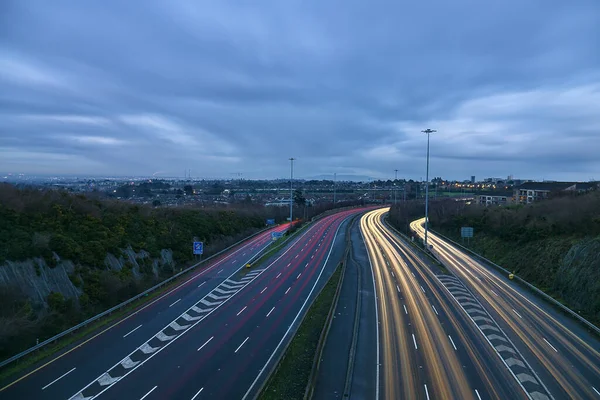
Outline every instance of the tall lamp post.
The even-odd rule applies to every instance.
[[[290,230],[292,229],[293,223],[293,183],[292,185],[293,179],[293,163],[295,159],[296,158],[290,157],[292,158],[289,158],[291,164],[290,177],[290,226]]]
[[[397,192],[396,187],[397,175],[398,169],[395,169],[395,173],[394,190],[394,204],[397,204]]]
[[[334,173],[334,187],[333,200],[334,206],[335,208],[336,200],[336,173]]]
[[[427,135],[427,156],[426,179],[426,188],[425,211],[425,228],[424,243],[426,251],[429,251],[428,242],[428,195],[429,181],[428,177],[429,171],[429,152],[430,134],[436,132],[436,130],[428,129],[421,131]]]

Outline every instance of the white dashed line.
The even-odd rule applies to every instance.
[[[217,274],[219,274],[225,270],[223,269],[222,269],[218,271]]]
[[[206,282],[207,281],[203,282],[199,285],[197,286],[200,287],[206,283]]]
[[[512,310],[518,317],[522,319],[522,317],[516,310],[512,309]]]
[[[203,388],[201,388],[192,398],[191,400],[195,400],[198,395],[203,391]]]
[[[141,327],[143,325],[139,325],[139,326],[135,328],[131,331],[123,336],[124,339],[126,337]]]
[[[308,262],[305,266],[306,269],[309,265],[309,264]]]
[[[403,306],[406,316],[408,313],[407,309],[405,305],[403,305]]]
[[[456,347],[454,342],[453,341],[453,340],[449,334],[448,336],[452,345],[455,351],[456,349],[457,351],[457,347]]]
[[[296,279],[299,279],[301,275],[301,273],[298,274]]]
[[[296,260],[299,256],[299,254],[294,257]]]
[[[180,301],[181,301],[181,298],[177,300],[169,306],[169,308],[176,304]]]
[[[399,287],[397,286],[399,285],[396,285],[397,291],[400,293],[401,292]]]
[[[549,341],[544,338],[543,339],[555,352],[559,352],[558,351]]]
[[[260,294],[264,293],[267,289],[267,287],[265,287],[260,293]]]
[[[425,289],[421,286],[420,287],[423,292],[424,293],[425,293]]]
[[[439,315],[434,305],[433,304],[431,305],[433,309],[437,316],[438,315]]]
[[[238,347],[235,351],[234,353],[237,353],[240,349],[249,339],[249,337],[247,337]]]
[[[416,278],[415,274],[412,272],[411,271],[412,276]]]
[[[430,398],[428,392],[427,386],[428,385],[424,384],[424,387],[427,400],[431,399]]]
[[[75,367],[69,371],[62,375],[58,378],[48,384],[41,389],[43,390],[50,386],[67,375],[72,372],[77,368]]]
[[[280,277],[281,275],[281,273],[279,273],[276,277],[276,279]]]
[[[479,394],[478,390],[476,389],[475,388],[475,392],[476,394],[478,399],[481,400],[482,400],[480,395]]]
[[[600,392],[594,387],[592,385],[592,389],[600,396]]]
[[[412,337],[415,349],[417,350],[418,348],[416,341],[415,335],[413,334],[412,333]]]
[[[245,306],[235,315],[239,316],[247,307],[248,306]]]
[[[266,317],[270,317],[269,316],[273,311],[275,308],[274,306],[267,314]]]
[[[312,260],[314,257],[314,253],[311,257]]]
[[[286,294],[290,291],[291,287],[290,287],[285,291],[285,295]]]
[[[291,263],[290,263],[285,267],[290,267],[291,265]]]
[[[496,296],[499,297],[498,293],[497,293],[493,290],[490,291]]]
[[[391,273],[394,278],[395,278],[394,272],[392,271]]]
[[[152,389],[139,399],[142,400],[144,399],[157,388],[157,386],[154,386]]]
[[[214,337],[213,335],[212,337],[208,339],[205,343],[198,348],[197,351],[199,351],[209,343]]]

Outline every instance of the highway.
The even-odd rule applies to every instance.
[[[486,323],[487,328],[481,329],[480,334],[489,337],[505,336],[503,340],[489,340],[490,345],[498,349],[496,357],[505,360],[519,356],[524,364],[529,365],[534,373],[530,378],[515,373],[514,379],[522,382],[528,391],[533,387],[544,388],[549,396],[558,399],[576,398],[581,399],[600,399],[600,341],[568,317],[556,311],[552,306],[525,290],[496,270],[483,264],[430,231],[428,235],[428,243],[433,246],[433,252],[457,278],[454,282],[448,280],[443,284],[451,291],[455,291],[463,285],[489,315],[490,321]],[[423,219],[411,223],[411,228],[422,237],[424,236]],[[469,299],[459,297],[456,301],[461,303]],[[511,369],[518,367],[511,364]]]
[[[447,276],[408,244],[398,238],[382,220],[388,209],[379,209],[365,214],[361,220],[361,229],[371,265],[377,295],[378,343],[379,355],[378,388],[375,398],[392,399],[513,399],[527,398],[526,394],[512,377],[510,372],[495,355],[493,349],[479,333],[476,327],[444,288],[439,278]]]
[[[265,263],[249,271],[242,267],[250,257],[266,245],[270,239],[270,233],[263,234],[190,279],[157,301],[81,346],[2,390],[0,394],[1,399],[90,399],[94,398],[119,399],[155,399],[250,398],[256,393],[286,341],[290,339],[302,313],[306,311],[309,300],[332,272],[341,255],[344,246],[334,246],[343,240],[343,229],[338,229],[355,211],[347,211],[322,218],[308,228],[288,247]]]

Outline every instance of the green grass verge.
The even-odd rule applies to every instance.
[[[264,389],[259,396],[259,400],[269,400],[284,399],[288,400],[303,399],[312,368],[314,359],[321,333],[324,328],[328,314],[332,305],[337,287],[340,280],[342,269],[338,266],[325,286],[308,311],[274,374],[270,377]]]

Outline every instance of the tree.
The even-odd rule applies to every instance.
[[[152,205],[155,207],[157,207],[161,205],[161,204],[160,200],[155,199],[154,201],[153,199]]]
[[[185,184],[184,189],[185,194],[190,196],[193,195],[193,187],[190,185],[186,185]]]
[[[293,196],[294,202],[297,206],[305,206],[306,204],[306,199],[300,189],[296,189]]]

